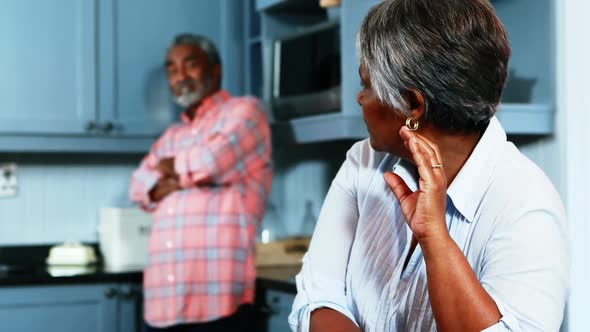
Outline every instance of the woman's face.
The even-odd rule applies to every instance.
[[[392,153],[398,156],[402,156],[406,151],[403,141],[399,135],[399,130],[405,123],[406,119],[399,116],[395,109],[380,102],[372,86],[368,70],[362,64],[359,69],[359,73],[361,81],[361,90],[356,98],[362,108],[363,116],[365,122],[369,133],[371,146],[376,150]]]

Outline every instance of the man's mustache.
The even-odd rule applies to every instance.
[[[182,94],[190,92],[196,90],[199,85],[199,81],[192,79],[188,79],[183,81],[179,82],[175,85],[174,90],[177,93]]]

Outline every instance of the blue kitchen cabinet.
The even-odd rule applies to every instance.
[[[302,9],[306,9],[313,8],[318,6],[320,0],[256,0],[256,9],[260,11],[263,10],[272,10],[290,8],[297,10]]]
[[[82,286],[49,286],[4,288],[0,289],[0,320],[3,330],[12,332],[45,331],[55,331],[72,332],[76,331],[99,332],[107,332],[116,331],[117,323],[117,300],[114,294],[114,285],[86,285]]]
[[[0,54],[0,72],[2,76],[0,83],[0,134],[85,134],[89,123],[96,118],[96,50],[95,37],[97,30],[94,1],[64,0],[39,1],[33,0],[7,0],[2,2],[0,13],[0,40],[2,40],[2,50]]]
[[[309,143],[347,139],[362,139],[368,135],[356,98],[359,86],[357,53],[355,43],[356,34],[362,20],[370,8],[380,0],[343,0],[340,6],[327,10],[319,8],[319,1],[270,1],[258,0],[257,5],[260,15],[262,50],[262,97],[270,107],[270,117],[273,122],[273,132],[275,140],[280,142]],[[276,91],[276,80],[280,80],[282,75],[276,66],[280,59],[280,51],[277,52],[277,47],[281,42],[302,34],[327,30],[334,25],[339,29],[340,49],[341,100],[339,109],[326,114],[302,116],[288,120],[281,119],[273,107]],[[310,54],[297,54],[302,58],[309,58]]]
[[[119,284],[116,288],[117,306],[117,320],[118,332],[132,332],[139,331],[140,327],[142,324],[142,284]]]
[[[86,332],[133,332],[138,330],[138,307],[137,302],[125,297],[125,289],[138,286],[110,284],[102,284],[98,285],[34,286],[18,287],[6,287],[0,288],[0,321],[2,331],[21,332],[37,331]]]
[[[538,135],[551,134],[554,128],[556,90],[555,85],[555,45],[556,41],[555,0],[515,0],[511,1],[491,0],[492,4],[508,33],[511,42],[512,54],[509,65],[509,76],[497,115],[507,133],[512,134]],[[359,91],[358,63],[355,41],[357,32],[365,16],[371,7],[380,2],[379,0],[342,0],[342,35],[342,113],[346,116],[353,116],[362,112],[356,98]]]
[[[262,66],[262,46],[260,20],[260,15],[256,8],[256,0],[245,0],[243,10],[243,30],[242,34],[244,42],[244,62],[243,66],[244,84],[244,94],[257,96],[261,98],[263,93]]]
[[[285,2],[285,0],[256,0],[256,9],[259,10],[265,10],[272,6],[280,4]]]
[[[492,4],[507,30],[511,42],[512,56],[509,65],[509,76],[497,115],[508,134],[523,135],[547,135],[553,133],[556,108],[555,64],[556,52],[556,0],[515,0],[511,1],[491,0]],[[362,21],[371,7],[381,0],[342,0],[339,10],[341,65],[341,104],[339,110],[325,114],[301,116],[287,120],[275,121],[273,127],[277,141],[288,143],[311,143],[349,139],[361,139],[368,135],[362,119],[361,109],[356,99],[359,91],[358,62],[355,39]],[[281,78],[281,73],[277,71],[276,42],[305,31],[316,30],[335,17],[327,11],[323,17],[317,2],[314,9],[307,8],[314,3],[306,1],[276,0],[257,0],[256,9],[260,12],[262,67],[262,96],[270,106],[271,119],[277,119],[272,108],[275,89],[273,81]],[[302,58],[310,55],[298,54]]]
[[[288,322],[288,317],[291,312],[295,295],[274,290],[266,290],[266,304],[268,309],[267,332],[287,332],[291,331]]]
[[[188,32],[207,36],[217,44],[223,63],[223,87],[235,94],[243,93],[243,66],[242,1],[183,0],[161,1],[121,0],[53,0],[40,2],[31,0],[7,0],[0,12],[0,34],[4,46],[0,56],[0,72],[4,73],[0,85],[0,151],[9,152],[35,151],[54,152],[146,152],[157,136],[173,121],[178,120],[179,113],[173,104],[167,82],[164,66],[166,51],[175,35]]]
[[[509,35],[512,53],[509,65],[509,74],[497,115],[504,128],[508,134],[551,134],[554,129],[554,120],[558,111],[556,107],[556,61],[557,29],[556,24],[557,0],[515,0],[511,1],[491,0],[492,4],[505,27]]]
[[[341,65],[342,79],[342,113],[347,116],[352,117],[361,115],[361,108],[357,100],[357,96],[360,90],[360,80],[358,72],[359,64],[356,47],[356,37],[359,29],[364,18],[372,7],[381,1],[377,0],[366,0],[362,1],[356,0],[346,0],[342,2],[341,14],[342,20],[341,33],[342,61]]]
[[[162,132],[170,123],[178,118],[178,113],[173,104],[167,81],[164,64],[166,52],[175,35],[189,32],[206,36],[216,43],[220,51],[226,75],[225,86],[238,93],[240,88],[235,75],[241,75],[241,69],[236,74],[231,67],[239,56],[229,50],[235,47],[232,28],[234,24],[240,24],[231,18],[240,7],[237,1],[186,0],[164,1],[123,0],[101,0],[101,20],[103,24],[101,39],[100,67],[101,79],[101,99],[105,102],[100,104],[101,124],[112,124],[113,135],[143,135],[154,136]]]

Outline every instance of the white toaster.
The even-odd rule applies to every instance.
[[[106,269],[111,271],[132,270],[141,270],[146,266],[148,255],[148,247],[152,224],[152,216],[139,208],[128,208],[106,207],[100,209],[100,220],[98,228],[100,250],[103,257]]]

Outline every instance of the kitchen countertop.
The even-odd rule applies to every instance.
[[[15,286],[65,285],[99,283],[142,283],[142,271],[135,269],[112,271],[99,266],[89,267],[83,269],[77,268],[47,267],[33,268],[35,267],[26,268],[20,267],[15,270],[4,271],[0,265],[0,287]],[[292,294],[296,294],[295,275],[300,271],[300,266],[288,266],[284,267],[260,267],[256,270],[258,275],[256,282],[258,288],[272,289]]]
[[[0,287],[15,286],[54,285],[93,283],[140,283],[142,280],[142,274],[139,268],[116,271],[110,271],[105,269],[100,265],[91,266],[83,268],[81,267],[50,267],[46,265],[45,261],[48,255],[51,245],[40,245],[38,246],[24,246],[0,247]],[[95,252],[100,253],[96,243],[87,243],[94,248]]]
[[[15,286],[56,285],[82,284],[95,283],[142,283],[142,274],[141,270],[135,269],[112,271],[99,266],[89,267],[83,269],[77,268],[49,267],[46,266],[38,268],[30,267],[19,267],[14,270],[4,271],[0,265],[0,287]],[[300,266],[289,266],[285,267],[259,267],[257,270],[257,287],[272,289],[294,294],[296,293],[295,276],[300,271]]]
[[[110,271],[106,270],[102,267],[98,266],[83,268],[74,268],[52,267],[42,266],[44,267],[16,267],[13,271],[12,269],[5,271],[0,265],[0,287],[13,286],[30,286],[53,285],[67,285],[97,283],[142,283],[142,272],[135,269],[130,270]]]
[[[296,294],[296,290],[295,277],[299,272],[301,268],[301,264],[297,266],[262,267],[257,267],[257,287],[259,288],[272,289],[282,291],[287,293]]]
[[[143,278],[141,268],[134,268],[115,270],[106,269],[100,265],[83,268],[48,267],[43,260],[47,256],[48,246],[34,247],[0,248],[0,287],[18,286],[90,284],[103,283],[141,283]],[[300,272],[301,266],[262,267],[257,268],[257,278],[256,283],[258,288],[271,289],[293,294],[296,294],[295,275]]]

